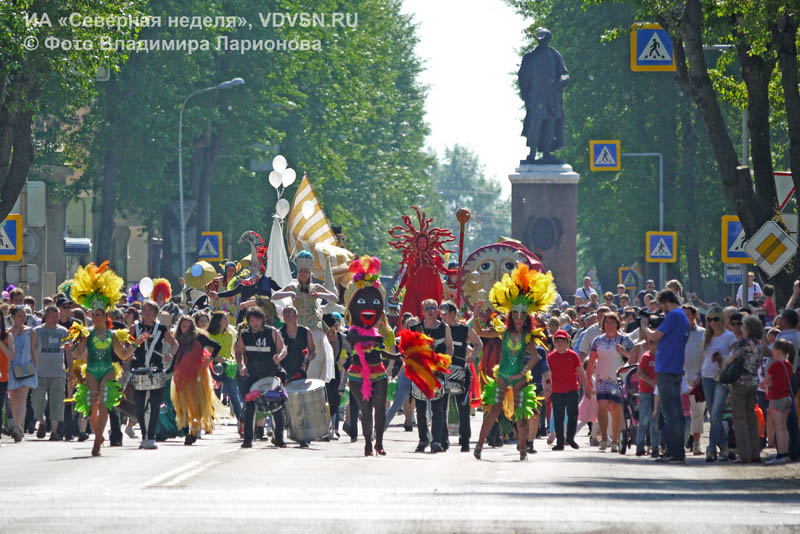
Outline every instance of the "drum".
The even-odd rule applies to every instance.
[[[436,390],[434,395],[432,398],[428,399],[417,385],[412,382],[411,394],[414,399],[423,400],[438,400],[442,398],[444,394],[444,388],[440,386]],[[441,376],[437,374],[440,383],[445,381]]]
[[[258,391],[262,394],[254,399],[255,406],[257,411],[267,414],[271,414],[283,409],[287,400],[287,395],[282,386],[280,379],[277,377],[265,377],[255,382],[250,388],[250,392]]]
[[[450,365],[450,374],[445,376],[444,389],[445,393],[460,395],[464,394],[466,389],[466,374],[465,369],[466,368],[454,365]]]
[[[295,441],[309,441],[321,439],[329,433],[330,415],[326,394],[325,381],[314,379],[302,379],[288,383],[285,387],[288,398],[286,405],[289,429],[289,438]]]
[[[159,389],[164,387],[166,380],[166,376],[164,372],[155,367],[149,368],[140,368],[132,370],[131,375],[131,383],[136,391],[149,391]]]

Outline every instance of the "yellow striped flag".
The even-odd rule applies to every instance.
[[[287,235],[291,257],[301,250],[309,250],[314,256],[315,261],[312,273],[318,280],[324,280],[327,260],[329,258],[334,277],[338,283],[345,285],[349,279],[348,267],[354,256],[349,250],[339,247],[334,233],[322,209],[312,188],[308,178],[305,174],[293,199],[287,219]],[[313,207],[313,211],[307,219],[303,214],[303,208],[306,203],[310,203]]]

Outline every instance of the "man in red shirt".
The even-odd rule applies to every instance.
[[[648,350],[641,357],[637,371],[639,382],[639,422],[636,447],[636,456],[643,456],[645,452],[645,441],[648,430],[651,437],[651,456],[657,459],[659,450],[660,436],[657,418],[654,413],[654,391],[656,384],[657,376],[655,368],[655,355],[658,342],[651,339],[644,344]]]
[[[579,379],[587,396],[592,396],[591,385],[587,382],[586,377],[577,353],[569,348],[570,342],[570,335],[564,330],[558,330],[554,335],[555,350],[547,355],[547,364],[550,369],[552,389],[551,398],[552,410],[557,441],[552,450],[557,451],[564,450],[564,415],[565,409],[567,416],[567,428],[566,443],[575,449],[580,448],[574,439],[577,427]]]

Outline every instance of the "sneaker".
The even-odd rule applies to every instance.
[[[605,441],[601,441],[599,444],[599,450],[604,451],[605,451],[608,446],[608,443]]]
[[[610,448],[610,452],[615,453],[619,452],[619,449],[617,443],[612,443]]]
[[[728,447],[723,447],[725,448],[721,448],[721,451],[719,457],[719,461],[722,462],[726,462],[732,459],[731,456],[730,451]]]
[[[717,459],[716,451],[711,448],[708,448],[706,452],[706,457],[705,461],[708,463],[712,463],[716,461]]]
[[[563,451],[564,449],[564,445],[559,445],[561,444],[553,446],[551,450],[556,451]]]
[[[241,446],[241,448],[243,448],[247,449],[252,448],[252,442],[250,441],[244,441]]]
[[[82,442],[88,440],[89,436],[88,433],[84,432],[80,432],[78,438],[78,442]]]
[[[36,432],[36,435],[37,439],[44,439],[46,435],[46,424],[44,423],[40,423]]]
[[[788,456],[780,456],[768,460],[764,463],[767,465],[782,465],[788,463],[789,463],[790,460]]]
[[[132,439],[136,437],[136,435],[133,427],[131,426],[127,426],[124,431],[126,435],[127,435]]]
[[[700,447],[700,443],[696,442],[693,447],[692,452],[693,456],[701,456],[704,454],[703,453]]]
[[[421,440],[415,450],[415,452],[419,453],[423,453],[428,446],[428,443]]]
[[[146,443],[147,445],[147,440],[143,439],[142,439],[139,445],[138,449],[145,449]]]
[[[305,441],[299,441],[298,443],[300,448],[309,448],[309,442]]]
[[[462,443],[461,448],[461,452],[468,452],[470,451],[470,447],[468,443]]]
[[[566,443],[570,446],[570,447],[576,450],[577,450],[580,448],[578,444],[573,440]]]
[[[430,450],[431,448],[431,453],[436,453],[445,452],[445,449],[437,442],[433,442],[431,445]]]
[[[635,453],[635,456],[640,457],[645,455],[646,454],[644,449],[638,449],[638,447]]]
[[[660,456],[658,449],[659,448],[653,448],[650,453],[651,458],[658,459]]]
[[[145,440],[145,443],[143,448],[149,450],[154,450],[158,448],[156,444],[155,445],[155,440]]]
[[[548,445],[552,445],[555,441],[556,440],[556,436],[554,432],[550,432],[548,435],[547,442]]]
[[[60,441],[63,439],[61,435],[56,432],[51,432],[49,439],[49,441]]]

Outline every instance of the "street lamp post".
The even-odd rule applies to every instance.
[[[180,108],[179,117],[178,140],[179,191],[179,214],[181,265],[180,271],[182,274],[186,266],[185,228],[186,222],[184,212],[183,177],[182,174],[182,121],[184,109],[189,99],[196,95],[216,90],[222,90],[244,85],[245,81],[241,78],[237,77],[214,86],[209,87],[195,91],[185,98]]]

